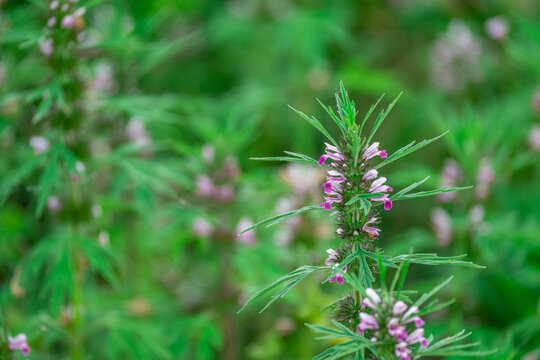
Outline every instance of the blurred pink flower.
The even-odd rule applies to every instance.
[[[27,338],[25,334],[19,334],[14,337],[8,337],[8,346],[11,351],[17,350],[21,350],[21,351],[24,356],[28,356],[30,354],[31,350],[27,342]]]
[[[476,178],[477,182],[475,189],[475,192],[477,199],[484,199],[489,196],[491,184],[495,181],[495,173],[491,163],[490,159],[486,157],[481,160],[481,163],[478,169]]]
[[[214,194],[215,190],[215,187],[213,182],[211,178],[206,175],[198,175],[196,179],[196,189],[197,195],[201,196],[202,197],[210,197]]]
[[[529,144],[531,148],[531,149],[535,150],[540,151],[540,124],[534,124],[529,133]]]
[[[52,212],[58,212],[60,209],[61,211],[62,204],[60,200],[57,196],[49,196],[47,199],[47,208]]]
[[[46,138],[39,136],[34,136],[30,137],[29,142],[30,146],[34,149],[34,153],[35,155],[39,155],[47,151],[49,151],[48,150],[50,146],[49,142]]]
[[[536,90],[531,98],[531,105],[534,111],[536,112],[540,112],[540,90]]]
[[[138,117],[133,117],[129,122],[126,128],[126,134],[129,140],[133,143],[139,146],[143,147],[149,145],[151,141],[149,136],[146,131],[145,125],[142,119]]]
[[[508,22],[506,18],[502,16],[497,16],[489,19],[485,22],[485,30],[489,37],[495,40],[499,41],[504,40],[507,36],[509,31],[509,27]]]
[[[197,217],[194,222],[192,230],[194,235],[202,237],[208,237],[212,235],[213,229],[212,225],[209,221],[204,218],[200,217]]]
[[[38,44],[39,48],[43,55],[47,56],[48,57],[52,55],[54,51],[53,40],[52,38],[43,38],[39,40]]]
[[[433,230],[437,238],[437,243],[441,246],[447,246],[451,242],[452,238],[452,227],[451,218],[445,210],[441,208],[436,208],[431,211],[430,216]]]
[[[215,148],[210,144],[204,144],[201,150],[202,157],[204,161],[208,164],[210,164],[214,162],[215,158]]]
[[[454,187],[457,182],[461,180],[463,175],[460,165],[453,159],[446,159],[445,161],[443,170],[440,177],[440,187]],[[437,195],[438,200],[442,202],[449,202],[454,200],[457,196],[457,192],[448,192],[446,193],[442,193]]]
[[[238,223],[236,229],[237,236],[235,241],[248,245],[255,245],[256,241],[256,235],[254,229],[240,234],[240,232],[254,225],[253,221],[247,217],[243,217]]]

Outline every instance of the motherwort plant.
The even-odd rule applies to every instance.
[[[425,337],[424,322],[420,315],[436,310],[449,304],[430,303],[426,309],[420,311],[420,305],[446,284],[450,279],[440,285],[413,304],[401,289],[408,264],[415,263],[427,265],[454,264],[473,267],[478,266],[461,260],[464,255],[453,257],[440,257],[435,254],[408,254],[392,257],[384,255],[377,245],[377,240],[382,231],[381,222],[381,212],[391,210],[395,201],[423,197],[465,189],[446,187],[429,191],[411,192],[425,182],[427,178],[398,191],[391,188],[392,181],[381,175],[383,167],[433,142],[445,134],[417,143],[413,141],[390,155],[375,139],[375,134],[398,99],[393,101],[386,110],[380,112],[371,130],[365,131],[367,121],[379,102],[373,105],[363,119],[357,119],[358,114],[342,83],[337,99],[337,111],[320,103],[340,129],[340,137],[337,141],[317,119],[295,110],[303,118],[328,138],[323,155],[317,160],[305,155],[286,151],[286,157],[256,158],[260,160],[268,160],[302,162],[325,168],[327,175],[326,180],[322,185],[325,195],[324,201],[319,205],[308,206],[264,220],[244,230],[248,231],[262,225],[269,226],[279,223],[307,211],[325,210],[336,221],[335,235],[341,243],[338,247],[328,249],[325,266],[303,266],[284,276],[249,299],[244,307],[265,294],[280,287],[263,309],[285,294],[311,273],[322,270],[329,272],[326,281],[348,288],[342,298],[326,307],[333,310],[335,329],[317,325],[307,325],[329,338],[347,338],[351,341],[337,345],[318,355],[314,359],[334,359],[354,354],[355,359],[372,358],[410,360],[425,356],[469,355],[478,356],[479,352],[467,352],[460,350],[472,345],[453,345],[467,335],[462,333],[432,345],[432,337]],[[387,267],[398,268],[391,287],[387,288],[383,280]],[[373,290],[374,272],[381,274],[380,290]]]

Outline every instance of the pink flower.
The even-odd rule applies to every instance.
[[[378,218],[373,217],[365,223],[362,228],[362,230],[368,233],[369,237],[369,238],[374,239],[378,238],[380,230],[380,229],[373,227],[372,227],[368,225],[378,220],[376,219]]]
[[[385,150],[380,150],[379,152],[379,142],[375,142],[370,146],[366,149],[363,155],[364,160],[368,160],[378,155],[382,158],[386,158],[387,154]]]
[[[366,294],[367,296],[363,299],[362,304],[362,309],[363,309],[367,306],[374,310],[378,310],[375,304],[379,304],[381,303],[381,299],[377,293],[376,292],[376,291],[371,288],[367,288],[366,290]]]
[[[49,18],[47,22],[47,26],[51,28],[54,27],[57,21],[58,20],[54,17],[50,17],[52,18]]]
[[[74,27],[75,25],[75,16],[73,15],[67,15],[62,19],[61,23],[61,27],[65,29],[69,29]]]
[[[214,184],[211,178],[205,175],[199,175],[196,180],[197,194],[198,195],[202,197],[210,197],[214,194],[215,188]]]
[[[508,23],[505,17],[501,16],[497,16],[491,18],[486,21],[485,26],[485,30],[489,37],[495,40],[500,41],[504,40],[507,36],[509,31]]]
[[[440,187],[454,187],[457,181],[461,180],[462,176],[462,171],[460,166],[455,160],[451,159],[445,160],[443,171],[440,178]],[[446,202],[453,201],[457,196],[457,192],[448,192],[446,193],[442,193],[437,195],[438,200],[442,202]]]
[[[331,278],[330,278],[329,282],[331,283],[335,281],[339,284],[342,285],[344,283],[344,279],[341,273],[337,273],[336,275]],[[341,269],[345,272],[346,272],[346,269]]]
[[[405,327],[399,324],[399,319],[395,318],[393,318],[388,322],[387,327],[390,335],[394,336],[402,334],[405,332]]]
[[[62,204],[59,198],[55,196],[49,196],[47,199],[47,205],[48,209],[52,212],[57,212],[61,209],[62,205]]]
[[[43,38],[39,40],[38,44],[39,48],[43,55],[47,57],[51,56],[54,52],[53,39],[51,38],[43,39]]]
[[[531,98],[531,103],[532,109],[536,112],[540,112],[540,90],[536,90]]]
[[[369,191],[371,193],[380,193],[390,191],[394,190],[393,189],[393,188],[389,186],[383,184],[387,181],[385,177],[382,177],[372,182]],[[384,201],[384,209],[389,211],[392,207],[392,202],[389,198],[388,194],[383,194],[385,195],[378,197],[369,199],[372,201]]]
[[[17,350],[21,350],[22,354],[25,356],[29,355],[31,351],[30,347],[29,347],[27,342],[27,338],[25,334],[19,334],[14,337],[8,337],[8,346],[11,351]]]
[[[399,360],[408,360],[410,359],[409,355],[412,351],[408,348],[408,344],[405,342],[401,342],[397,344],[396,345],[394,349],[396,356],[397,356],[401,359]]]
[[[483,158],[477,172],[477,183],[475,191],[477,199],[484,199],[489,196],[491,184],[495,181],[495,173],[491,163],[490,159],[486,157],[487,158]]]
[[[532,150],[540,151],[540,124],[534,124],[529,133],[529,144]],[[539,103],[540,101],[540,92],[538,93],[539,97]],[[540,104],[539,107],[540,109]]]
[[[199,217],[194,220],[192,231],[194,235],[201,237],[208,237],[212,234],[213,230],[212,224],[207,220],[205,218]]]
[[[236,240],[237,242],[242,243],[248,245],[255,245],[257,239],[256,238],[255,231],[251,230],[240,234],[238,234]],[[254,225],[253,221],[250,218],[244,217],[238,223],[236,230],[237,234],[244,230]]]
[[[392,312],[394,316],[401,315],[407,308],[407,304],[400,300],[393,305]]]
[[[424,330],[423,328],[419,328],[415,330],[410,334],[408,335],[405,341],[410,345],[412,345],[419,342],[425,343],[424,341],[425,339],[423,335],[424,335]]]
[[[327,249],[326,251],[329,255],[327,259],[325,260],[325,264],[328,266],[334,266],[337,262],[338,256],[338,252],[330,248],[331,249]]]
[[[366,172],[362,178],[362,179],[366,181],[370,181],[374,179],[378,176],[378,171],[374,169],[371,169]]]
[[[49,142],[46,138],[39,136],[31,136],[29,142],[30,146],[34,149],[34,153],[35,155],[39,155],[47,151],[48,151],[49,147],[50,147]]]
[[[358,331],[363,335],[364,331],[368,329],[379,329],[379,325],[375,317],[369,314],[362,312],[360,314],[360,322],[357,328]]]
[[[152,142],[146,130],[145,125],[143,121],[140,117],[132,117],[128,123],[125,130],[126,135],[131,142],[141,147],[147,146]]]
[[[326,265],[332,267],[333,269],[337,267],[339,265],[341,256],[340,252],[330,248],[331,249],[327,249],[328,256],[325,262]],[[329,282],[334,282],[335,280],[338,284],[342,284],[344,283],[344,279],[342,274],[338,272],[336,275],[331,278],[330,278]],[[343,273],[347,272],[347,267],[342,268]]]
[[[51,10],[55,11],[54,10],[58,9],[59,5],[59,1],[57,0],[55,0],[51,2],[50,6],[50,10]]]
[[[329,158],[336,161],[340,161],[344,160],[344,158],[342,154],[338,148],[327,143],[325,143],[326,147],[325,151],[325,155],[323,155],[319,158],[318,165],[320,166],[324,165],[325,162],[327,158]]]
[[[437,238],[437,243],[441,246],[446,246],[451,242],[452,238],[452,226],[451,219],[447,212],[442,208],[436,208],[431,211],[430,216],[433,230]]]

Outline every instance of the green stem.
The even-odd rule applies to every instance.
[[[70,335],[70,343],[72,360],[82,360],[82,341],[80,332],[81,324],[82,287],[82,273],[79,259],[78,236],[79,231],[77,221],[76,219],[72,219],[72,243],[70,249],[71,260],[74,271],[72,299],[73,317],[72,323],[69,329]],[[78,185],[73,181],[71,181],[71,193],[73,201],[76,205],[80,203],[80,195]]]

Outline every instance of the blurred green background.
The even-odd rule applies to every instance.
[[[392,152],[413,140],[429,139],[447,130],[451,132],[430,147],[385,170],[388,182],[397,189],[430,175],[425,187],[475,185],[474,189],[448,196],[397,203],[385,216],[379,244],[385,253],[434,252],[443,255],[468,254],[468,259],[487,268],[482,270],[451,267],[411,267],[406,286],[421,292],[452,273],[457,277],[443,295],[457,300],[448,309],[430,316],[426,330],[439,337],[467,328],[484,347],[499,349],[490,359],[540,359],[540,5],[532,0],[494,1],[368,0],[364,1],[280,0],[159,0],[61,1],[54,11],[49,1],[0,0],[0,201],[0,301],[3,323],[10,334],[27,333],[34,359],[309,359],[331,343],[317,340],[303,323],[328,323],[331,313],[319,310],[342,294],[338,286],[321,285],[322,277],[308,279],[261,314],[262,301],[236,316],[236,312],[251,294],[302,264],[322,265],[326,249],[334,245],[331,220],[324,214],[310,214],[238,237],[237,231],[272,215],[321,202],[323,174],[317,168],[253,161],[249,157],[281,155],[284,149],[317,157],[323,152],[323,137],[288,108],[288,104],[332,126],[316,99],[330,105],[342,79],[362,115],[385,92],[384,107],[403,90],[404,94],[378,134],[382,148]],[[82,7],[86,9],[68,29],[60,27],[61,17]]]

